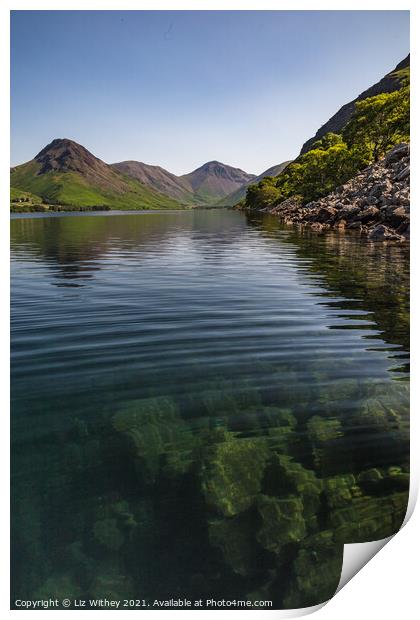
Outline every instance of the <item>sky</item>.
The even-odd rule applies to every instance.
[[[389,72],[409,51],[409,11],[13,11],[11,22],[11,164],[16,165],[31,159],[54,138],[66,137],[74,140],[108,163],[132,159],[163,167],[176,174],[184,174],[211,160],[217,160],[257,175],[273,165],[297,156],[303,143],[343,105]]]

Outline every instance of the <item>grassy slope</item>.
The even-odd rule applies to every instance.
[[[176,209],[181,208],[181,204],[170,198],[152,190],[125,175],[120,175],[125,182],[128,191],[121,193],[91,185],[84,177],[76,172],[49,172],[38,176],[39,164],[34,160],[13,169],[11,173],[11,184],[15,190],[22,190],[38,195],[44,202],[69,206],[85,207],[96,206],[105,206],[117,209],[152,209],[171,208]]]
[[[12,187],[10,189],[10,201],[17,203],[21,202],[25,202],[33,204],[40,204],[43,202],[41,197],[30,192],[28,192]]]

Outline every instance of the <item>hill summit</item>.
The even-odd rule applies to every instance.
[[[34,159],[11,169],[11,179],[12,195],[16,195],[16,190],[30,193],[40,198],[43,203],[80,208],[88,208],[97,207],[123,209],[177,208],[181,206],[177,201],[152,189],[130,177],[123,174],[93,155],[83,146],[67,138],[60,138],[54,140],[39,152]]]
[[[187,182],[196,196],[200,198],[205,202],[215,203],[224,197],[247,184],[257,177],[253,174],[249,174],[238,168],[232,167],[214,160],[204,164],[192,172],[182,176],[180,178]]]
[[[105,173],[109,167],[102,161],[96,157],[81,145],[67,138],[57,138],[45,147],[35,156],[34,160],[41,164],[39,174],[44,174],[51,171],[64,172],[75,171],[83,174],[90,173],[94,170]]]

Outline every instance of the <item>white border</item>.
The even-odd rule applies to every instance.
[[[9,269],[9,222],[10,108],[7,93],[9,89],[9,10],[411,10],[411,37],[412,109],[419,109],[417,93],[418,66],[415,45],[419,38],[418,11],[415,3],[406,1],[344,0],[339,4],[333,1],[290,0],[280,2],[265,0],[41,0],[3,0],[0,6],[0,74],[3,80],[2,96],[0,100],[2,147],[0,151],[0,191],[2,207],[0,211],[2,238],[0,246],[1,309],[0,340],[2,347],[0,367],[3,425],[2,431],[1,470],[5,489],[9,488]],[[343,589],[324,607],[320,606],[301,611],[307,613],[322,608],[318,613],[319,618],[337,620],[354,619],[355,613],[364,617],[374,616],[392,620],[401,613],[404,620],[417,617],[417,555],[419,547],[420,516],[418,509],[411,520],[381,553],[375,558],[351,581],[352,585]],[[409,513],[413,510],[418,487],[420,452],[418,426],[416,419],[418,400],[418,330],[415,321],[412,325],[412,404],[411,408],[412,466]],[[0,588],[0,608],[7,613],[23,613],[18,611],[9,611],[9,540],[8,493],[4,492],[2,507],[2,578]],[[271,616],[294,617],[302,614],[297,611],[274,611],[189,611],[186,616],[193,618],[203,614],[208,618],[215,614],[228,616],[252,613],[254,618]],[[419,256],[415,235],[412,242],[412,317],[419,316],[418,293],[414,287]],[[412,214],[413,228],[417,230],[418,183],[415,174],[411,178],[414,209]],[[417,144],[418,116],[413,114],[412,121],[413,144]],[[169,613],[165,611],[141,612],[149,617],[164,619]],[[417,148],[412,150],[413,169],[418,171]],[[171,611],[179,617],[184,616],[183,611]],[[62,612],[52,610],[45,612],[54,615]],[[76,611],[67,611],[71,614],[83,613]],[[102,614],[101,610],[89,613]],[[124,614],[121,610],[113,614]]]

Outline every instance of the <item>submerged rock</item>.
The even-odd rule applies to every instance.
[[[329,523],[335,542],[346,543],[367,542],[384,538],[396,533],[402,525],[406,510],[408,498],[407,493],[396,493],[390,496],[378,497],[367,496],[354,498],[349,505],[332,511],[329,516]]]
[[[201,478],[201,487],[207,505],[220,514],[229,517],[234,516],[248,509],[255,501],[261,489],[261,483],[268,455],[268,449],[264,439],[260,438],[252,439],[239,439],[230,434],[227,441],[209,447],[202,465]]]
[[[98,599],[106,598],[120,601],[131,598],[138,595],[133,587],[133,583],[131,578],[121,573],[118,566],[108,562],[102,562],[97,567],[96,574],[89,587],[89,595],[91,598]]]
[[[258,551],[255,536],[255,525],[253,517],[247,513],[233,518],[216,520],[209,523],[209,541],[212,546],[219,548],[223,555],[225,561],[234,573],[242,576],[253,575],[258,569],[257,555]]]
[[[121,548],[125,541],[124,536],[118,527],[116,518],[108,518],[95,522],[93,529],[93,536],[97,542],[109,550],[116,551]]]
[[[307,423],[308,434],[310,441],[316,444],[327,442],[342,436],[341,422],[335,418],[324,418],[320,416],[313,416]]]
[[[327,503],[330,509],[334,509],[349,505],[352,501],[354,496],[360,496],[360,490],[356,484],[356,477],[352,474],[346,474],[344,475],[338,475],[324,480],[324,490],[326,497]]]
[[[291,567],[292,578],[283,600],[284,608],[296,608],[315,605],[329,600],[334,594],[338,586],[342,570],[343,545],[335,543],[332,532],[325,531],[306,539],[300,548]]]
[[[324,475],[335,469],[339,460],[339,455],[340,445],[337,441],[343,436],[343,432],[341,422],[336,418],[317,416],[312,416],[307,423],[308,438],[312,446],[312,452],[315,468]]]
[[[128,404],[115,414],[113,418],[113,425],[116,430],[128,437],[133,446],[138,471],[146,482],[153,482],[163,467],[169,475],[178,475],[184,473],[190,465],[192,460],[191,452],[198,442],[187,425],[179,415],[178,407],[172,399],[163,397],[136,400]]]
[[[62,600],[63,598],[73,600],[81,597],[83,593],[81,588],[73,579],[70,575],[64,574],[58,574],[50,577],[42,584],[34,594],[35,599],[44,600],[52,598]]]
[[[303,513],[304,508],[302,500],[297,497],[293,497],[286,499],[281,499],[274,497],[264,495],[260,495],[258,499],[257,508],[262,520],[262,525],[257,534],[257,541],[267,550],[277,554],[281,552],[282,547],[290,543],[294,543],[298,542],[304,538],[306,534],[306,525]]]
[[[386,430],[398,430],[402,424],[402,420],[400,414],[396,412],[394,408],[383,399],[375,398],[369,398],[362,403],[352,414],[346,421],[346,426],[365,431],[378,432],[382,432]]]

